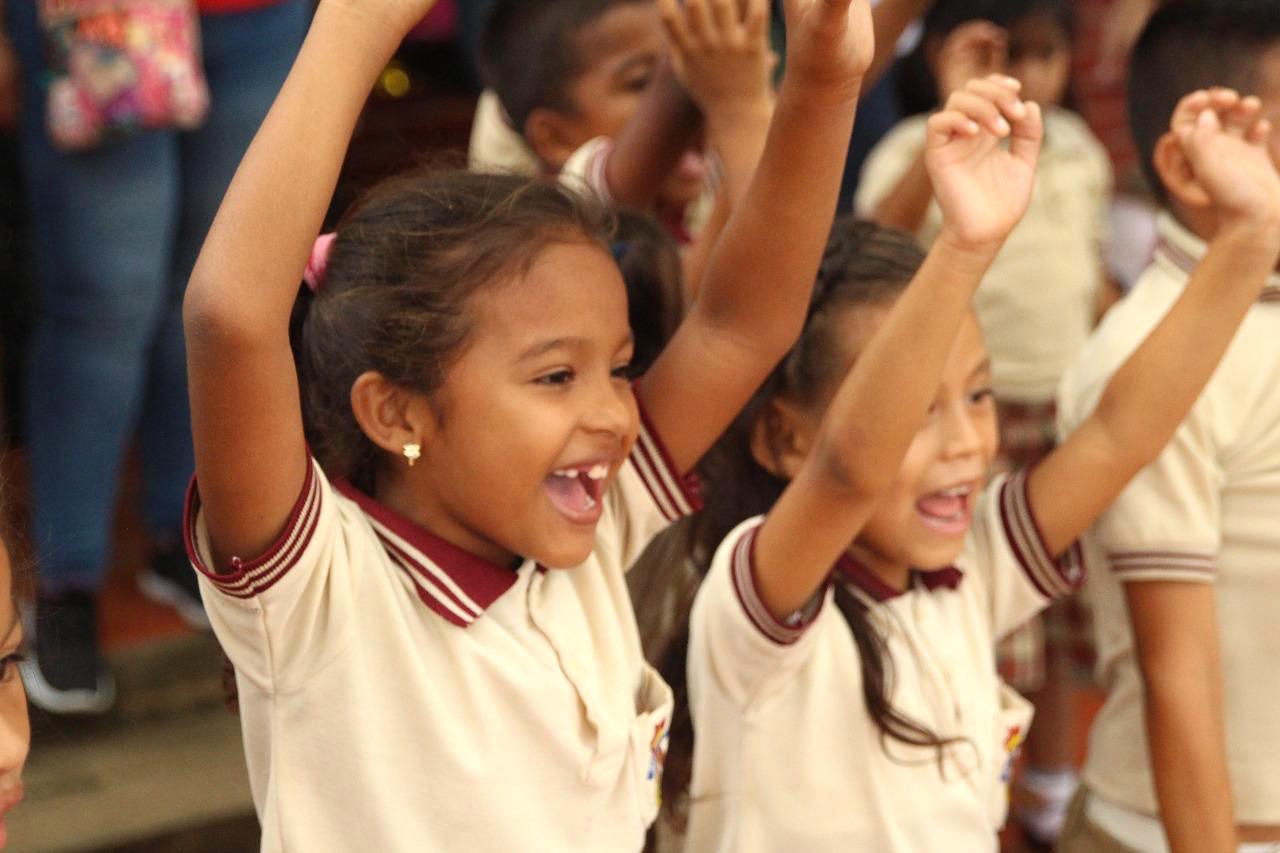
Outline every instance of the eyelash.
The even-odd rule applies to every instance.
[[[0,683],[8,683],[16,674],[18,665],[26,659],[26,655],[19,653],[13,653],[0,658]]]
[[[538,384],[553,387],[557,387],[569,384],[576,376],[575,372],[569,369],[559,369],[543,375],[534,380]],[[612,379],[630,380],[630,361],[612,367],[611,374]]]

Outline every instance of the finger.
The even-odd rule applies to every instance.
[[[725,39],[737,31],[739,25],[736,6],[736,0],[710,0],[710,20],[721,40]]]
[[[1174,130],[1194,124],[1198,114],[1210,105],[1210,94],[1208,90],[1198,90],[1183,97],[1176,106],[1171,119],[1170,127]]]
[[[1035,102],[1025,102],[1026,115],[1021,119],[1013,123],[1010,144],[1010,152],[1012,156],[1034,167],[1037,162],[1043,138],[1043,118],[1039,104]]]
[[[677,0],[658,0],[658,3],[661,19],[669,41],[679,54],[687,54],[691,48],[691,41],[684,14]]]
[[[684,0],[684,14],[687,32],[689,33],[691,44],[705,44],[711,39],[713,26],[710,13],[707,8],[705,0]]]
[[[1011,121],[1019,120],[1025,117],[1026,109],[1017,92],[1002,84],[1000,78],[992,76],[970,82],[965,88],[996,104],[1002,113]]]
[[[954,138],[973,138],[980,134],[981,128],[977,122],[960,112],[948,109],[937,113],[930,117],[927,123],[926,138],[926,147],[933,148],[944,145]]]
[[[1249,130],[1246,135],[1246,139],[1250,144],[1269,148],[1273,131],[1272,123],[1268,119],[1260,118]]]
[[[753,42],[766,38],[768,29],[770,5],[769,0],[748,0],[744,17],[748,37]]]
[[[1262,104],[1260,99],[1255,96],[1249,96],[1240,99],[1234,108],[1224,111],[1220,111],[1219,116],[1225,129],[1233,135],[1243,138],[1249,130],[1257,121],[1261,113]]]
[[[976,121],[989,131],[999,137],[1005,137],[1010,133],[1011,127],[994,102],[966,88],[952,95],[947,104],[947,108],[956,110]]]

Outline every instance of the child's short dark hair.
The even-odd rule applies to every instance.
[[[466,343],[473,325],[471,298],[486,287],[527,271],[548,246],[579,241],[594,243],[607,253],[612,222],[607,212],[555,184],[511,176],[450,171],[420,172],[391,180],[376,187],[340,221],[321,289],[313,298],[304,287],[295,310],[292,334],[301,387],[304,423],[308,445],[331,477],[344,477],[371,494],[382,452],[364,435],[351,410],[350,391],[359,375],[373,370],[398,386],[430,396],[437,392]]]
[[[485,84],[495,91],[515,129],[523,134],[529,115],[538,107],[569,113],[576,111],[569,93],[572,84],[585,69],[585,58],[576,37],[582,29],[613,7],[644,0],[497,0],[490,12],[480,40],[478,62]]]
[[[1272,0],[1174,0],[1163,5],[1151,18],[1134,48],[1130,68],[1128,102],[1131,128],[1145,175],[1157,197],[1167,202],[1166,193],[1154,166],[1155,145],[1170,127],[1170,119],[1180,99],[1195,90],[1217,86],[1235,88],[1248,95],[1258,85],[1259,63],[1266,51],[1280,47],[1280,4]]]

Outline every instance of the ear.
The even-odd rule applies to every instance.
[[[575,151],[589,140],[577,119],[562,112],[546,108],[537,108],[532,111],[525,123],[524,136],[530,147],[541,161],[554,171],[559,172]]]
[[[1175,134],[1169,130],[1157,141],[1153,154],[1153,165],[1171,200],[1192,212],[1207,211],[1213,206],[1211,198],[1199,182]]]
[[[438,423],[424,396],[406,391],[375,371],[367,371],[358,377],[351,387],[350,400],[353,413],[360,428],[373,443],[389,453],[400,456],[406,444],[415,443],[426,446],[438,430]]]
[[[750,440],[750,450],[755,461],[771,474],[785,480],[792,480],[800,469],[811,448],[816,432],[814,420],[805,408],[787,400],[771,399],[753,425]]]

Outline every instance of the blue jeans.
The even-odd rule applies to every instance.
[[[143,517],[152,537],[178,541],[185,487],[193,469],[181,313],[183,291],[200,248],[235,169],[284,80],[308,26],[311,5],[305,0],[288,0],[261,10],[201,18],[204,62],[213,104],[207,122],[194,132],[150,131],[87,153],[67,154],[52,147],[44,130],[42,56],[32,0],[5,3],[9,28],[27,84],[21,141],[23,165],[29,188],[39,311],[32,337],[26,411],[35,544],[42,590],[53,593],[71,589],[95,590],[101,585],[109,557],[111,521],[125,448],[136,435],[141,446]]]

